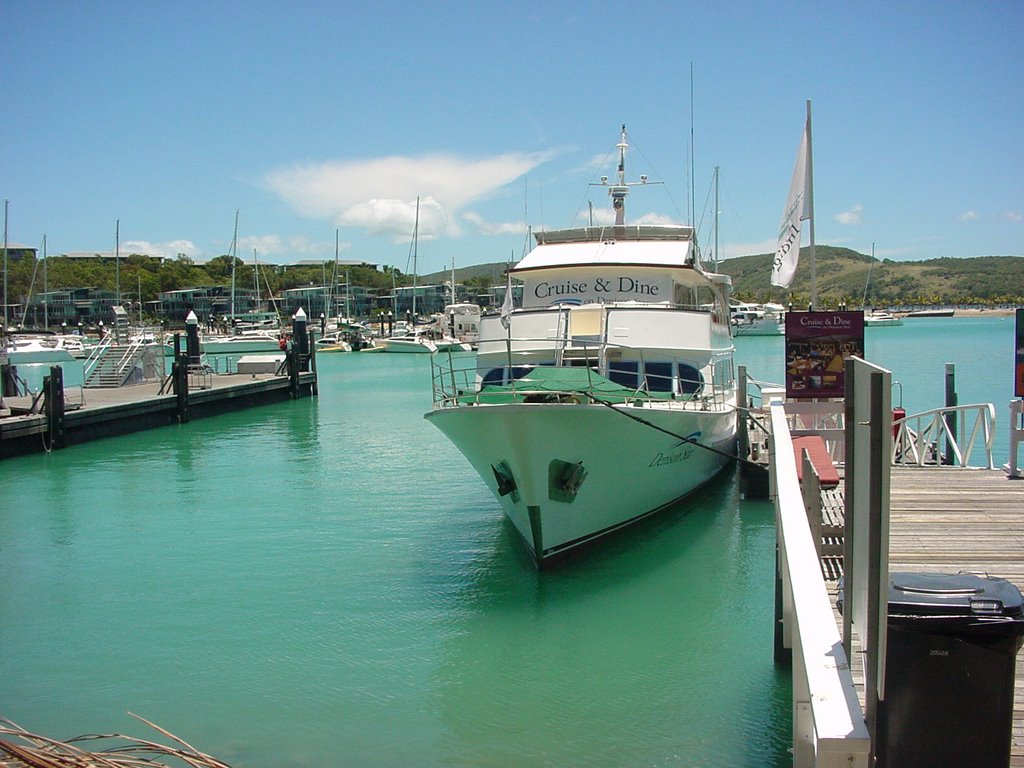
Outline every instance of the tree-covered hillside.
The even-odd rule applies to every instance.
[[[945,258],[908,262],[878,260],[849,249],[816,245],[815,256],[819,304],[830,305],[845,302],[851,306],[861,306],[863,300],[869,306],[897,305],[1016,304],[1024,302],[1024,257],[996,256],[972,258]],[[733,294],[743,300],[803,304],[809,300],[811,288],[811,271],[809,248],[801,248],[799,266],[793,283],[788,290],[770,285],[772,253],[741,257],[721,262],[719,269],[733,278]]]

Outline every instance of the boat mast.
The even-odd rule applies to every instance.
[[[327,316],[330,320],[332,310],[334,309],[335,301],[333,297],[333,292],[339,277],[339,259],[340,237],[340,230],[336,227],[336,238],[335,255],[330,293],[331,299],[331,306],[327,308]],[[347,300],[345,314],[348,319]]]
[[[43,281],[44,285],[43,292],[44,316],[44,328],[48,330],[49,328],[48,317],[48,289],[47,274],[46,251],[46,234],[44,233],[42,242],[43,262]]]
[[[715,166],[714,173],[714,245],[713,268],[717,273],[719,259],[719,166]]]
[[[119,307],[121,304],[120,280],[119,269],[119,218],[116,222],[115,235],[115,261],[116,283],[116,302]]]
[[[5,199],[4,204],[4,231],[3,254],[3,333],[9,332],[8,315],[8,214],[9,200]]]
[[[231,248],[231,283],[230,306],[230,315],[232,324],[234,324],[235,316],[235,265],[237,241],[238,217],[240,210],[236,209],[234,225],[234,230]]]
[[[864,293],[862,299],[862,308],[866,308],[866,298],[868,291],[871,273],[874,261],[874,242],[872,242],[871,259],[872,259],[870,263],[865,284]]]
[[[612,198],[612,205],[615,212],[615,226],[623,226],[625,222],[625,199],[628,194],[628,187],[625,181],[625,155],[628,147],[626,127],[623,123],[621,130],[620,141],[617,147],[619,151],[619,161],[617,171],[618,183],[610,188],[609,193]]]
[[[420,199],[417,196],[416,205],[416,209],[413,238],[413,281],[412,304],[412,320],[413,326],[415,326],[417,313],[416,308],[417,270],[418,232],[418,224]]]

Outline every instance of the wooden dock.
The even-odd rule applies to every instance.
[[[1024,592],[1024,480],[1012,480],[1001,470],[912,467],[892,467],[890,497],[889,572],[905,571],[951,573],[967,571],[1005,578]],[[1024,652],[1023,648],[1017,655],[1016,668],[1011,767],[1024,768]],[[862,705],[864,695],[862,654],[854,653],[851,662]],[[836,595],[836,568],[822,563],[833,602]],[[842,621],[837,612],[836,616],[841,630]]]
[[[260,374],[213,374],[204,377],[202,386],[189,386],[186,397],[179,397],[167,383],[151,382],[112,388],[84,389],[79,396],[77,388],[67,390],[65,410],[55,425],[38,401],[35,413],[29,412],[33,404],[33,397],[4,397],[4,409],[0,414],[0,459],[37,452],[191,420],[256,406],[309,396],[316,393],[316,371],[297,371],[292,375]]]

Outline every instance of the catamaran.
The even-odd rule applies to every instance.
[[[710,480],[729,463],[735,451],[737,404],[729,308],[730,277],[703,269],[692,226],[625,224],[625,200],[634,183],[625,181],[627,134],[623,125],[619,144],[618,179],[607,185],[616,223],[535,233],[536,245],[509,273],[501,314],[482,317],[475,368],[464,357],[433,356],[433,407],[425,416],[460,450],[494,494],[539,565],[675,503]],[[522,306],[513,306],[512,276],[522,281]]]

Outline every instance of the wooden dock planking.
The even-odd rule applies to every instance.
[[[892,467],[890,494],[889,570],[900,571],[955,573],[959,571],[978,572],[1007,579],[1024,592],[1024,480],[1011,480],[1000,470]],[[1015,694],[1010,767],[1024,768],[1024,652],[1022,648],[1016,659]],[[864,696],[862,654],[855,653],[851,661],[862,705]],[[836,578],[836,569],[827,568],[827,578]],[[829,585],[834,600],[836,584]]]

